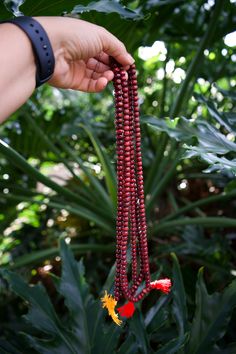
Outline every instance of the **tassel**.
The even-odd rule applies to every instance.
[[[129,302],[122,306],[118,308],[117,309],[118,313],[119,311],[120,316],[128,318],[132,317],[134,313],[135,309],[134,303],[130,301]]]
[[[120,326],[122,323],[122,322],[118,317],[118,316],[115,311],[115,307],[117,303],[117,301],[111,296],[113,295],[107,294],[107,291],[105,291],[105,295],[101,298],[103,308],[107,308],[108,312],[108,313],[112,318],[115,323]]]
[[[170,292],[172,284],[170,279],[169,278],[165,278],[163,279],[157,280],[155,281],[150,283],[151,289],[154,289],[159,290],[166,294],[168,294]]]

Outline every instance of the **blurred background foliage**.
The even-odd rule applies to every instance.
[[[121,39],[135,58],[138,74],[142,131],[142,146],[151,271],[174,277],[174,295],[149,300],[142,305],[146,319],[137,318],[121,332],[111,332],[120,339],[106,352],[135,353],[236,353],[235,303],[230,299],[236,296],[235,279],[236,273],[236,221],[234,217],[236,209],[236,109],[236,70],[236,2],[232,0],[161,0],[127,1],[104,0],[96,1],[21,1],[0,1],[0,19],[8,18],[20,14],[39,16],[48,15],[61,15],[81,18],[103,26]],[[60,309],[61,297],[56,292],[48,273],[53,273],[55,278],[60,275],[61,261],[58,245],[59,238],[64,238],[79,260],[83,256],[90,292],[96,299],[114,262],[116,199],[116,165],[113,91],[111,83],[102,93],[90,94],[60,90],[45,85],[35,91],[30,99],[0,127],[0,264],[2,269],[13,269],[31,283],[43,282],[60,316],[66,317],[66,309]],[[43,353],[50,349],[38,349],[36,344],[15,333],[31,331],[19,316],[26,312],[26,304],[8,290],[7,282],[0,278],[0,349],[5,353],[28,353],[28,345]],[[207,294],[201,272],[197,275],[200,266],[205,266],[205,280],[211,295]],[[209,337],[198,346],[205,330],[209,330]],[[94,353],[102,352],[103,343],[96,343]],[[217,306],[222,310],[216,319],[212,318]],[[58,350],[55,343],[54,353],[67,353],[64,348]],[[4,274],[10,284],[14,277]],[[13,290],[23,297],[22,292],[12,286]],[[104,332],[108,331],[105,319],[103,319]],[[232,281],[230,290],[222,290]]]

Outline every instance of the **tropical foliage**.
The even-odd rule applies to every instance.
[[[0,348],[3,353],[168,353],[236,353],[235,302],[236,297],[235,242],[236,151],[235,38],[230,33],[236,30],[236,8],[234,0],[202,0],[86,1],[0,1],[0,18],[4,19],[20,13],[37,16],[48,15],[66,15],[78,17],[102,25],[121,39],[135,58],[138,71],[142,132],[142,145],[151,270],[155,279],[156,273],[172,277],[174,284],[171,294],[158,297],[154,292],[144,300],[135,314],[122,328],[115,327],[102,311],[99,298],[104,289],[113,289],[116,203],[116,165],[112,84],[102,93],[92,95],[55,89],[45,85],[36,91],[27,103],[15,113],[1,126],[0,155],[0,263],[1,267],[0,290]]]

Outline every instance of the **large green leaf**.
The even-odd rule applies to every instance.
[[[23,4],[20,7],[20,11],[25,14],[23,15],[32,16],[59,16],[63,14],[65,12],[71,12],[74,6],[78,5],[78,0],[71,0],[68,2],[63,1],[65,0],[54,0],[50,1],[44,0],[35,1],[25,0]]]
[[[100,301],[94,300],[90,292],[84,276],[84,268],[82,262],[76,262],[69,248],[63,240],[60,243],[62,262],[62,274],[60,278],[55,281],[55,285],[63,298],[68,312],[64,318],[60,318],[56,313],[54,308],[45,289],[42,285],[29,286],[16,274],[7,270],[1,270],[3,276],[9,283],[12,289],[16,293],[29,303],[30,309],[25,318],[37,332],[40,337],[27,333],[25,336],[30,345],[40,353],[45,354],[53,353],[70,354],[108,354],[112,353],[117,345],[118,335],[122,329],[112,324],[107,327],[104,323],[104,312],[102,309]]]
[[[87,306],[92,300],[89,295],[89,290],[84,277],[84,268],[82,262],[77,263],[68,247],[66,245],[64,241],[61,241],[61,254],[63,261],[62,275],[61,277],[59,289],[60,289],[60,293],[64,296],[66,305],[70,312],[71,317],[73,322],[74,330],[75,335],[78,340],[79,344],[79,348],[81,348],[81,353],[90,353],[91,349],[90,344],[86,311]]]
[[[236,158],[229,158],[227,154],[231,153],[234,157],[236,154],[236,143],[231,141],[215,127],[202,119],[198,119],[194,122],[183,117],[172,120],[168,118],[164,120],[161,120],[154,117],[143,117],[142,121],[149,125],[154,130],[166,132],[170,137],[182,143],[183,147],[186,149],[186,153],[183,158],[199,157],[211,166],[204,172],[210,172],[214,170],[222,170],[227,169],[235,174],[236,174]]]
[[[99,0],[101,1],[91,2],[86,6],[82,5],[78,5],[73,9],[72,13],[81,13],[89,11],[95,11],[105,13],[115,13],[119,14],[122,18],[131,19],[140,19],[143,17],[140,13],[140,11],[134,11],[124,7],[118,1],[110,0]]]
[[[134,11],[121,5],[119,1],[109,0],[103,0],[91,2],[87,0],[82,3],[83,4],[78,4],[79,0],[72,0],[68,2],[61,0],[48,1],[44,0],[37,1],[36,3],[32,3],[32,1],[27,0],[20,6],[20,10],[26,15],[35,15],[39,16],[48,15],[52,16],[55,15],[60,15],[66,12],[75,14],[93,11],[110,14],[115,12],[124,18],[131,19],[138,19],[143,18],[139,11]]]
[[[236,115],[235,113],[231,113],[231,120],[227,115],[227,113],[221,112],[219,112],[214,102],[208,99],[207,99],[202,95],[198,94],[194,94],[195,99],[200,103],[204,103],[205,104],[207,108],[209,113],[213,119],[217,121],[220,125],[228,130],[228,132],[236,132],[235,127],[235,123]],[[220,92],[225,92],[224,90]]]
[[[41,353],[69,353],[67,354],[76,353],[82,353],[82,351],[76,351],[76,344],[77,340],[72,331],[63,325],[57,315],[44,287],[40,284],[35,286],[28,286],[18,275],[6,270],[2,271],[3,276],[7,279],[13,291],[15,292],[30,304],[30,309],[25,318],[32,326],[46,335],[46,341],[28,335],[28,339],[30,340],[30,344]]]
[[[189,353],[196,354],[208,353],[212,350],[215,343],[223,337],[227,329],[227,326],[230,320],[233,308],[236,306],[236,279],[225,289],[223,293],[214,293],[211,295],[208,294],[203,278],[203,269],[200,269],[198,276],[198,280],[196,288],[196,309],[192,324],[190,335],[190,339],[188,351]]]

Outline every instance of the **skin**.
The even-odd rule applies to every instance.
[[[54,87],[77,90],[87,92],[97,92],[102,91],[113,78],[113,73],[110,69],[109,64],[109,55],[114,58],[127,70],[134,60],[127,51],[123,43],[105,29],[101,27],[82,20],[64,17],[34,17],[43,27],[47,33],[52,46],[55,58],[55,68],[53,76],[48,83]],[[9,23],[0,24],[1,51],[0,62],[0,122],[3,122],[11,114],[24,104],[34,91],[36,82],[35,83],[36,68],[31,44],[27,36],[20,28],[13,24]]]

